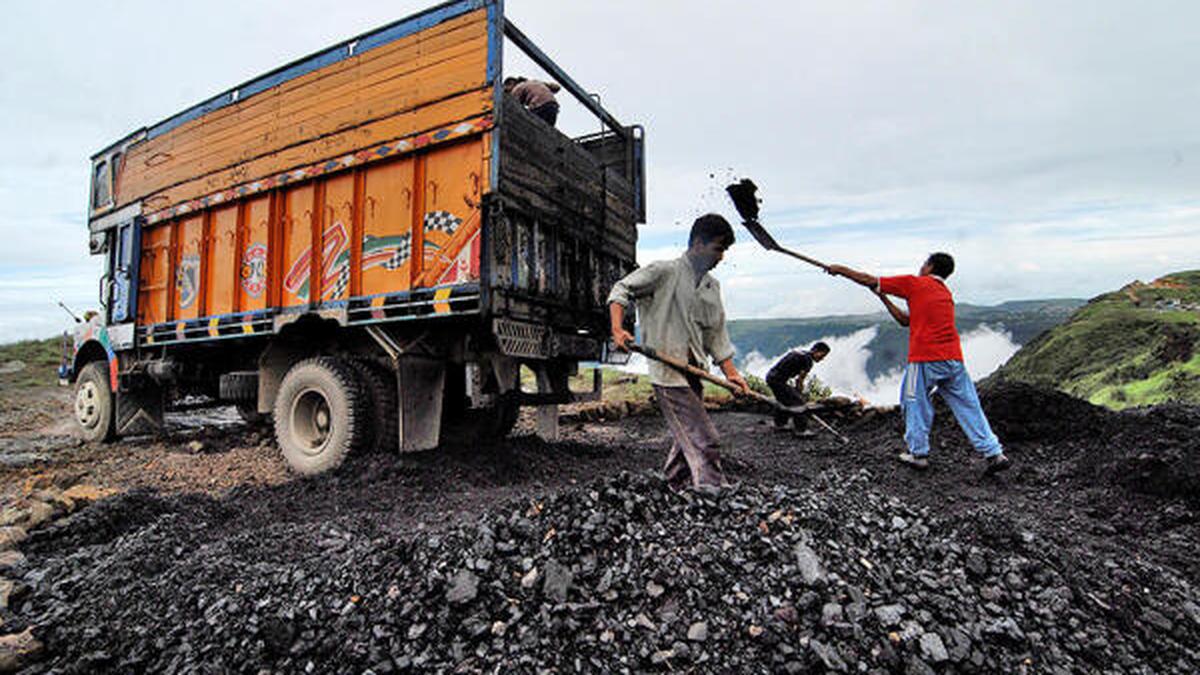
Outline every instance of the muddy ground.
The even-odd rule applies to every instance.
[[[245,426],[230,409],[171,418],[168,436],[85,445],[71,435],[65,390],[36,390],[0,400],[0,498],[6,506],[26,505],[38,490],[88,486],[111,496],[88,508],[76,503],[33,531],[20,548],[27,558],[8,567],[16,589],[3,615],[5,634],[29,629],[42,646],[24,661],[34,671],[204,670],[205,662],[234,670],[388,671],[393,669],[530,670],[562,650],[481,656],[461,649],[426,647],[416,656],[396,653],[398,642],[422,642],[415,622],[398,638],[382,628],[360,627],[371,647],[332,649],[342,629],[322,620],[272,639],[255,613],[240,643],[210,625],[214,643],[201,646],[194,625],[155,626],[145,599],[192,575],[237,587],[271,588],[253,572],[260,565],[313,570],[330,538],[362,536],[373,555],[390,545],[442,546],[437,535],[478,537],[477,524],[519,507],[559,498],[568,502],[615,480],[642,492],[659,490],[649,474],[660,467],[667,441],[662,418],[645,414],[604,422],[565,421],[561,440],[549,444],[533,436],[525,419],[513,438],[485,447],[452,447],[413,456],[358,456],[334,475],[302,480],[286,473],[267,429]],[[842,637],[812,631],[797,644],[736,663],[777,670],[818,669],[996,672],[1015,668],[1128,671],[1145,669],[1156,649],[1164,655],[1148,670],[1186,670],[1199,662],[1184,644],[1200,630],[1200,552],[1197,408],[1166,407],[1113,414],[1056,393],[1009,386],[984,394],[986,408],[1015,465],[1009,473],[988,479],[944,409],[934,436],[933,468],[919,475],[890,459],[902,446],[899,419],[893,410],[843,424],[848,446],[825,434],[808,441],[775,431],[765,417],[746,412],[717,412],[713,418],[725,437],[726,471],[752,503],[770,498],[772,485],[819,504],[842,504],[846,492],[870,497],[844,509],[880,509],[921,516],[952,547],[1021,556],[1060,576],[1088,575],[1087,583],[1071,597],[1083,617],[1138,636],[1136,644],[1083,634],[1050,640],[1053,648],[976,629],[975,647],[946,658],[917,632],[884,631],[883,650]],[[736,664],[694,648],[689,625],[681,644],[629,645],[632,660],[611,661],[601,655],[558,665],[586,670],[674,669],[716,671]],[[436,569],[411,582],[439,595],[462,580]],[[947,643],[976,623],[942,617],[934,620]],[[1071,639],[1091,644],[1092,661],[1068,650]],[[212,614],[202,607],[167,611],[165,618]],[[811,608],[818,621],[811,631],[834,630],[819,621],[827,603]],[[889,661],[888,638],[902,654]],[[789,636],[808,631],[800,618]],[[212,660],[213,649],[236,657]],[[111,578],[93,569],[111,564]],[[133,597],[113,589],[133,585]],[[355,584],[384,583],[355,577]],[[293,616],[295,607],[272,616]]]

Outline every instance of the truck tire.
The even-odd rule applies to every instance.
[[[243,401],[256,401],[258,393],[258,371],[235,371],[222,374],[219,379],[219,399],[238,402]]]
[[[399,446],[398,431],[399,411],[396,375],[386,367],[374,361],[363,359],[353,359],[348,362],[354,370],[366,394],[365,409],[369,411],[369,420],[364,447],[374,452],[396,452]]]
[[[107,442],[116,438],[115,427],[115,398],[110,388],[109,365],[103,361],[91,361],[82,368],[76,384],[74,407],[75,419],[80,426],[85,440],[92,442]]]
[[[285,460],[294,471],[303,475],[314,475],[337,468],[353,450],[361,446],[367,420],[364,405],[365,397],[352,368],[342,361],[333,357],[321,356],[300,361],[292,367],[282,381],[274,407],[274,418],[277,441]]]

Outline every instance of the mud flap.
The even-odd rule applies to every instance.
[[[554,362],[537,363],[533,368],[537,381],[538,393],[551,396],[556,395],[570,396],[568,380],[569,376],[568,370],[565,364]],[[559,441],[559,406],[555,402],[536,406],[536,431],[538,436],[547,441]]]
[[[398,357],[396,370],[399,405],[399,451],[406,452],[434,449],[439,443],[446,370],[445,361],[414,355],[402,355]]]
[[[149,385],[116,392],[116,431],[119,436],[160,433],[163,429],[163,419],[164,401],[163,390],[156,386]]]

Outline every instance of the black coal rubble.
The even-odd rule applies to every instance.
[[[244,511],[227,501],[152,498],[143,494],[114,498],[56,527],[36,541],[20,605],[6,621],[6,630],[32,626],[47,655],[28,672],[497,672],[689,670],[707,672],[1195,672],[1200,668],[1200,606],[1190,581],[1132,558],[1093,560],[1067,567],[1021,536],[990,539],[873,491],[870,471],[826,473],[806,488],[741,485],[716,497],[669,492],[654,475],[625,473],[540,498],[501,505],[478,520],[433,534],[385,532],[354,513],[331,519],[238,525]],[[134,516],[123,529],[113,517],[124,507]],[[983,517],[983,529],[1000,527]]]

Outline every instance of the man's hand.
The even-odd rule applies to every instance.
[[[629,351],[628,345],[635,340],[634,336],[623,328],[618,326],[612,329],[612,339],[617,349],[624,351]]]
[[[733,364],[732,359],[727,359],[719,364],[725,378],[736,385],[740,388],[740,394],[750,394],[750,388],[747,382]]]
[[[634,336],[624,329],[624,318],[625,308],[621,304],[613,302],[609,305],[610,321],[610,325],[613,342],[618,350],[628,352],[628,347],[630,343],[634,342]]]

